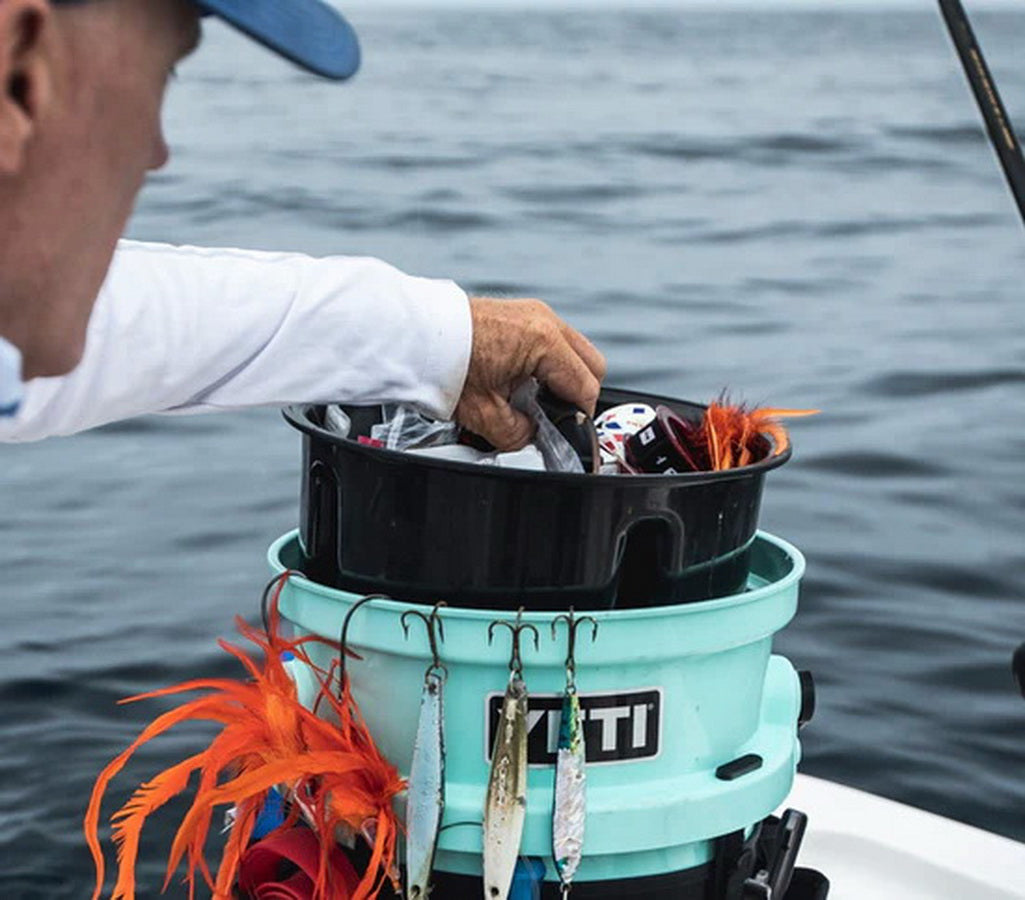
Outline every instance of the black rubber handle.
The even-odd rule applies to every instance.
[[[569,443],[580,459],[585,472],[597,473],[601,461],[598,441],[594,423],[589,415],[571,403],[561,398],[546,386],[542,386],[538,396],[538,402],[547,416]]]

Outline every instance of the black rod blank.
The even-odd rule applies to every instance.
[[[945,22],[984,120],[990,141],[997,155],[1022,218],[1025,224],[1025,159],[1015,132],[960,0],[939,0],[939,5]]]

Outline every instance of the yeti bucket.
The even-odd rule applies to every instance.
[[[588,759],[586,836],[583,861],[574,881],[573,897],[705,898],[717,845],[727,834],[743,839],[788,796],[800,754],[797,730],[803,700],[799,676],[785,659],[771,654],[772,637],[794,616],[804,563],[799,551],[782,540],[760,532],[750,544],[750,573],[744,589],[728,597],[686,604],[596,611],[597,638],[577,638],[576,679],[584,709]],[[439,898],[481,895],[482,820],[496,710],[508,680],[510,645],[507,629],[498,629],[489,646],[488,625],[497,620],[513,622],[513,614],[499,610],[446,607],[440,610],[445,636],[439,652],[448,672],[444,698],[447,752],[444,823],[434,870]],[[404,774],[409,772],[424,674],[431,657],[424,629],[412,629],[406,637],[399,619],[413,604],[376,598],[356,611],[350,621],[347,645],[359,655],[346,663],[354,696],[380,749]],[[551,634],[552,613],[530,611],[522,619],[537,626],[541,644],[522,643],[523,675],[530,694],[529,776],[522,855],[546,867],[546,891],[555,889],[554,866],[550,863],[554,773],[553,750],[565,677],[565,629]],[[361,596],[296,575],[287,580],[280,597],[280,611],[300,635],[314,633],[337,642],[344,615]],[[303,553],[295,531],[276,541],[269,550],[270,567],[277,573],[302,565]],[[314,642],[308,646],[315,663],[327,669],[336,652]],[[300,695],[309,703],[316,690],[300,673]]]

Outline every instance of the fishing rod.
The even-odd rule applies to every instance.
[[[1021,215],[1025,222],[1025,161],[1015,132],[960,0],[939,0],[941,12],[986,125],[988,136],[1000,162]],[[1025,698],[1025,643],[1021,643],[1013,655],[1012,671],[1020,691]]]
[[[1025,160],[1016,134],[960,0],[939,0],[939,5],[946,25],[985,123],[989,139],[997,155],[1022,218],[1025,224]]]

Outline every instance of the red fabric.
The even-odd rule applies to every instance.
[[[256,900],[313,900],[320,858],[320,843],[313,831],[303,826],[276,831],[250,847],[242,859],[239,877],[239,885],[244,894]],[[359,876],[343,851],[335,846],[329,856],[330,889],[324,900],[348,900],[359,883]],[[280,874],[283,862],[292,864],[297,870],[282,880]]]

